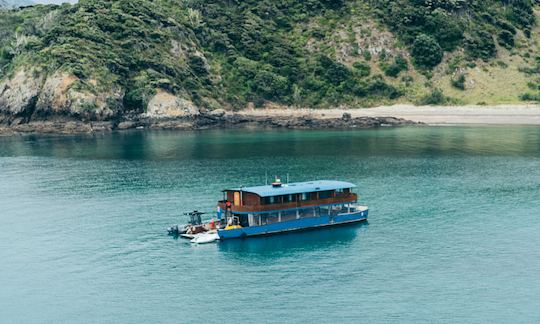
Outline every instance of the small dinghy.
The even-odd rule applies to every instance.
[[[211,243],[216,241],[219,240],[219,236],[216,231],[209,231],[209,232],[198,234],[189,242],[197,244],[202,244]]]

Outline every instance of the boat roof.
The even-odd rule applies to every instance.
[[[284,184],[278,187],[275,187],[271,185],[256,186],[250,187],[244,187],[232,189],[226,189],[223,191],[242,191],[256,194],[261,197],[266,197],[270,196],[294,194],[298,193],[322,191],[352,188],[356,187],[356,185],[348,182],[331,180],[315,180],[317,181],[300,182]]]

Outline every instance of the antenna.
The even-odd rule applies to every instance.
[[[268,173],[269,172],[265,171],[265,185],[268,185]]]
[[[287,184],[289,184],[289,173],[287,173]]]

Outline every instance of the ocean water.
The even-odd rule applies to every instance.
[[[132,132],[82,136],[28,136],[0,137],[0,323],[82,323],[291,322],[478,322],[527,323],[540,322],[540,127],[410,127],[347,131],[272,131]],[[265,173],[295,180],[338,179],[357,183],[362,202],[371,207],[368,224],[196,246],[166,235],[166,226],[185,221],[180,214],[195,209],[212,213],[224,187],[265,183]]]

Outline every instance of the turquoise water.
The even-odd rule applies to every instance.
[[[540,322],[540,127],[412,127],[349,131],[264,131],[136,132],[89,136],[42,136],[0,137],[0,322],[7,323],[107,322],[112,323],[157,322],[373,322]],[[224,187],[264,183],[264,173],[291,176],[291,181],[318,179],[340,179],[358,183],[362,201],[371,206],[369,224],[197,246],[166,236],[166,227],[181,220],[179,213],[195,209],[213,211]]]

